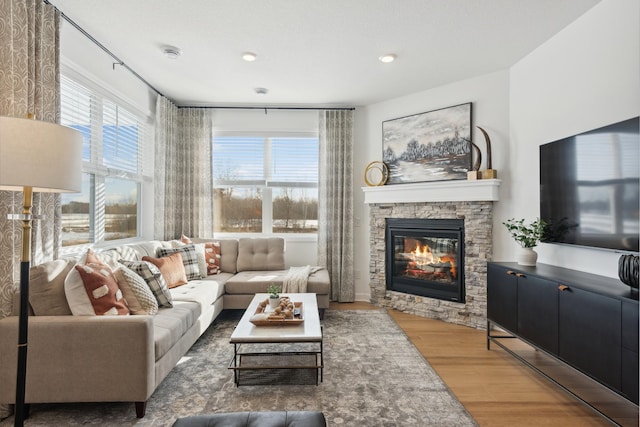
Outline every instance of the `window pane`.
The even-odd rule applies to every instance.
[[[212,153],[213,161],[213,179],[218,183],[223,184],[229,181],[263,181],[265,177],[264,172],[264,138],[260,137],[214,137]]]
[[[137,220],[138,202],[139,184],[133,181],[116,178],[108,177],[105,180],[105,240],[114,240],[128,238],[137,236]]]
[[[228,187],[214,189],[214,206],[216,210],[215,217],[215,232],[262,232],[262,190],[259,188]]]
[[[273,188],[273,232],[278,233],[313,233],[318,231],[318,192],[317,188]]]
[[[121,107],[110,101],[104,101],[103,106],[103,161],[105,166],[122,170],[133,173],[138,173],[138,121],[136,117]]]
[[[91,161],[91,128],[92,102],[90,93],[87,89],[65,77],[61,75],[61,124],[75,129],[81,132],[83,137],[82,152],[82,159],[86,161]]]
[[[272,150],[271,163],[271,174],[270,181],[278,183],[284,182],[299,183],[318,183],[318,176],[319,147],[317,138],[272,138],[271,143]]]
[[[90,217],[90,196],[92,178],[90,174],[82,173],[82,184],[80,193],[62,193],[62,246],[69,246],[90,243],[90,228],[91,224]]]

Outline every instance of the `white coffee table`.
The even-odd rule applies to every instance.
[[[240,386],[240,372],[245,370],[258,371],[263,371],[287,369],[296,369],[315,370],[316,386],[322,380],[323,370],[323,333],[319,317],[316,294],[312,293],[300,293],[282,294],[289,297],[293,302],[303,302],[302,313],[303,322],[295,325],[271,326],[257,326],[249,321],[257,311],[259,303],[270,297],[265,292],[255,295],[231,336],[230,343],[234,345],[234,356],[229,368],[234,370],[234,378],[236,385]],[[311,350],[295,350],[296,345],[288,345],[286,349],[264,352],[241,352],[241,346],[245,344],[303,344],[310,343],[318,347]],[[283,358],[277,363],[270,363],[270,358],[279,357]]]

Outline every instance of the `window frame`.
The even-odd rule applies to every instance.
[[[263,138],[263,179],[233,180],[215,181],[215,171],[212,171],[212,177],[213,189],[222,188],[258,188],[262,190],[262,230],[258,232],[230,232],[214,231],[214,238],[234,238],[268,236],[282,237],[289,241],[317,241],[318,232],[305,233],[283,232],[273,232],[273,188],[314,188],[319,190],[319,170],[318,174],[318,180],[315,184],[310,182],[298,183],[294,185],[282,185],[288,182],[270,181],[271,155],[271,140],[279,138],[310,138],[318,140],[319,147],[319,134],[318,130],[306,131],[246,131],[218,130],[214,129],[212,140],[212,159],[214,155],[213,145],[216,137],[245,138]],[[319,165],[319,152],[318,154],[318,167]],[[212,169],[214,161],[212,160]]]
[[[76,245],[62,246],[61,255],[75,255],[83,252],[92,247],[106,247],[144,240],[145,231],[142,226],[144,214],[150,209],[143,203],[150,198],[145,196],[145,192],[153,188],[153,165],[146,160],[153,148],[152,139],[153,135],[152,118],[150,112],[144,112],[134,106],[115,92],[87,78],[68,66],[62,66],[60,73],[60,79],[68,79],[88,91],[91,99],[91,120],[89,124],[91,132],[89,161],[83,158],[82,165],[82,173],[89,175],[90,182],[89,197],[90,202],[89,217],[89,242]],[[137,164],[137,173],[108,166],[102,160],[103,138],[103,127],[105,123],[105,119],[103,110],[105,102],[113,104],[135,117],[143,135],[138,136]],[[122,179],[133,182],[137,185],[136,204],[136,236],[121,239],[105,240],[105,217],[106,213],[105,182],[107,178]],[[61,105],[62,103],[62,82],[61,84]],[[99,193],[103,195],[102,199],[98,198]]]

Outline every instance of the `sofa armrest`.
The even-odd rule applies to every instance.
[[[30,316],[28,335],[26,403],[58,402],[145,401],[153,393],[155,386],[155,370],[153,316]],[[17,361],[18,317],[12,316],[0,320],[0,403],[14,403]]]

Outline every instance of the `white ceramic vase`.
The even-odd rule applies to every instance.
[[[269,304],[271,309],[274,309],[279,306],[280,300],[280,298],[269,298]]]
[[[521,247],[517,255],[517,264],[525,266],[535,266],[537,261],[538,254],[534,250],[533,248],[527,248]]]

